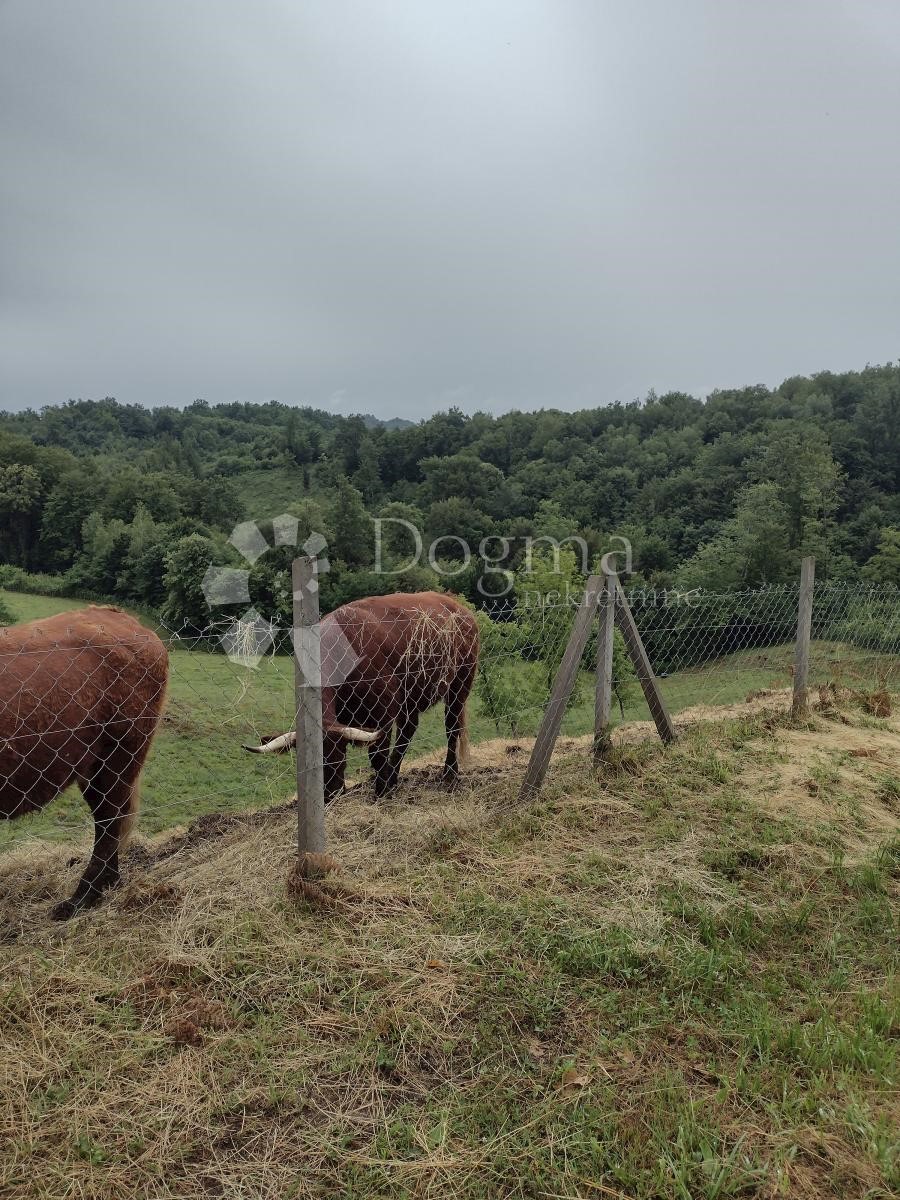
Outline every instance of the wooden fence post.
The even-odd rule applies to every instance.
[[[519,795],[519,800],[530,800],[538,793],[545,777],[554,745],[561,726],[567,701],[571,694],[586,645],[601,586],[601,576],[591,575],[587,582],[583,599],[577,611],[571,634],[558,670],[550,698],[532,752]]]
[[[792,719],[802,719],[807,715],[808,709],[807,696],[809,669],[811,632],[815,574],[815,559],[812,555],[803,558],[801,566],[801,576],[798,603],[798,618],[795,651],[792,709]]]
[[[302,868],[305,856],[323,854],[325,850],[324,795],[319,607],[316,557],[303,556],[295,560],[292,565],[296,723],[296,764],[298,839],[298,860]]]
[[[675,728],[661,693],[644,646],[620,582],[616,577],[616,619],[633,663],[646,700],[656,725],[659,734],[664,743],[668,744],[677,740]]]
[[[600,597],[600,625],[598,641],[595,694],[595,719],[593,753],[596,763],[608,752],[610,744],[610,732],[609,728],[612,700],[612,680],[616,593],[616,575],[605,573]]]

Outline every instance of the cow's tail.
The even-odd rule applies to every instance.
[[[458,757],[461,764],[467,763],[470,755],[470,746],[468,732],[468,701],[463,707],[460,716],[458,751]]]
[[[140,806],[140,789],[139,780],[135,780],[131,787],[126,808],[121,818],[119,837],[120,849],[125,847],[130,837],[137,819]]]
[[[137,770],[129,791],[119,827],[119,849],[126,847],[136,823],[140,807],[140,783],[142,770],[155,735],[167,700],[168,686],[168,654],[164,647],[160,646],[160,652],[154,665],[156,690],[151,696],[145,710],[145,715],[141,723],[146,733],[146,739],[139,752],[137,759]]]

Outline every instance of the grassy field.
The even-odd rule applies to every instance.
[[[273,519],[307,496],[303,489],[302,472],[299,468],[283,467],[270,470],[244,472],[233,479],[242,503],[245,519],[260,521]]]
[[[689,729],[675,746],[620,743],[597,774],[584,753],[559,752],[539,802],[522,810],[514,804],[524,762],[503,752],[467,775],[463,790],[450,799],[413,774],[398,797],[376,806],[351,793],[328,810],[329,846],[344,872],[330,876],[312,901],[288,886],[293,825],[290,813],[207,823],[175,841],[138,839],[125,864],[126,884],[97,911],[60,928],[47,922],[48,905],[72,880],[66,847],[21,847],[0,859],[0,1195],[17,1200],[190,1200],[210,1197],[381,1200],[565,1200],[885,1199],[900,1194],[897,983],[900,881],[900,718],[872,718],[844,692],[801,727],[770,711]]]
[[[141,829],[151,833],[188,821],[207,812],[234,812],[284,801],[294,790],[292,756],[252,757],[241,750],[241,743],[258,743],[261,734],[277,733],[293,727],[293,671],[290,659],[265,658],[256,671],[230,663],[223,655],[176,648],[172,650],[169,699],[166,715],[143,775]],[[745,700],[748,694],[789,685],[793,652],[790,646],[739,654],[660,681],[673,714],[698,705],[725,705]],[[89,817],[76,789],[37,815],[0,826],[0,848],[26,837],[65,838],[89,836]],[[871,660],[851,647],[820,643],[815,647],[814,668],[822,678],[871,678]],[[4,592],[4,601],[19,622],[79,607],[76,601]],[[566,713],[562,733],[577,736],[593,729],[592,677],[585,673],[580,683],[580,700]],[[425,715],[410,750],[410,761],[446,745],[441,707]],[[470,706],[470,735],[473,742],[510,734],[507,726],[497,727],[484,711],[477,692]],[[623,718],[616,708],[614,722],[649,719],[649,712],[636,685],[632,686]],[[518,730],[525,736],[535,733],[543,711],[524,700]],[[501,668],[520,676],[527,697],[527,677],[543,672],[541,664],[516,662],[504,662]],[[350,750],[350,775],[369,769],[364,750]]]

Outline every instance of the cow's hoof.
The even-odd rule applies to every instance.
[[[120,885],[120,877],[118,872],[98,875],[91,883],[86,883],[82,880],[71,897],[55,906],[51,913],[52,919],[60,921],[67,920],[84,911],[100,904],[106,891],[116,888]]]
[[[442,773],[440,777],[440,784],[445,790],[454,791],[458,789],[461,784],[461,778],[459,773]]]

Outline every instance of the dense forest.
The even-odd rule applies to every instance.
[[[624,536],[633,544],[635,578],[658,587],[703,587],[718,591],[793,580],[801,553],[816,553],[821,577],[900,583],[900,367],[889,364],[853,372],[790,378],[774,391],[761,386],[714,392],[704,401],[682,393],[651,394],[643,401],[570,413],[552,410],[469,416],[451,409],[414,425],[269,403],[146,409],[107,398],[0,416],[0,585],[105,597],[161,612],[171,621],[202,625],[210,617],[201,583],[210,563],[248,566],[227,539],[236,523],[252,519],[273,544],[272,518],[286,512],[298,518],[299,542],[315,531],[327,539],[330,568],[322,583],[326,608],[372,592],[439,586],[453,588],[481,606],[502,581],[498,568],[521,572],[526,537],[581,534],[595,556]],[[290,601],[287,568],[294,545],[275,546],[252,565],[250,591],[257,608],[267,615],[288,615]],[[405,520],[421,530],[425,547],[418,561],[395,575],[375,572],[374,516],[396,518],[384,526],[383,566],[404,566],[415,552]],[[481,543],[495,570],[486,573],[477,553]],[[468,564],[457,538],[469,543],[475,556]],[[428,563],[428,544],[439,537],[433,565]]]

